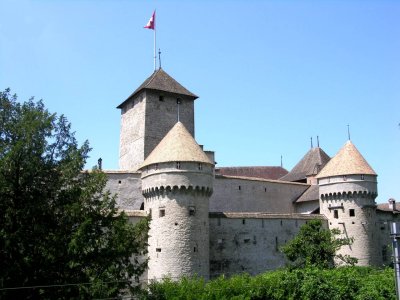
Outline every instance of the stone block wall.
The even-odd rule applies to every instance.
[[[106,186],[106,190],[110,191],[112,195],[117,195],[117,204],[120,209],[125,210],[137,210],[144,209],[144,198],[141,191],[141,178],[139,172],[133,172],[113,171],[105,171],[108,179]]]
[[[194,102],[193,98],[183,96],[165,92],[149,90],[144,90],[129,101],[125,103],[121,110],[120,151],[119,168],[122,170],[136,171],[139,166],[175,124],[178,120],[178,108],[177,99],[179,98],[181,103],[179,106],[179,119],[185,126],[194,138]]]
[[[257,212],[280,213],[294,213],[294,208],[293,202],[309,187],[309,184],[282,182],[271,180],[255,179],[224,176],[216,175],[214,182],[214,192],[210,199],[210,212]]]
[[[301,226],[311,219],[318,218],[323,220],[326,227],[326,220],[322,215],[305,215],[249,213],[210,213],[210,277],[215,278],[222,274],[231,275],[245,272],[253,275],[283,267],[286,262],[284,257],[279,248],[295,237]]]
[[[194,99],[179,95],[157,91],[146,91],[146,103],[145,126],[144,157],[146,158],[170,130],[178,121],[178,108],[177,99],[179,98],[181,103],[179,106],[179,119],[194,138]]]
[[[123,106],[121,110],[120,140],[119,155],[119,170],[136,171],[140,163],[144,162],[144,151],[143,153],[144,145],[145,123],[145,113],[146,109],[145,92],[141,92]]]

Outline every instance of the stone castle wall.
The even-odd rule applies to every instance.
[[[173,279],[177,279],[183,276],[191,276],[195,274],[206,279],[209,279],[209,198],[212,192],[213,176],[213,169],[211,165],[205,164],[200,168],[197,162],[181,162],[177,170],[176,162],[155,164],[146,167],[142,174],[142,190],[145,198],[144,209],[151,217],[148,246],[150,258],[148,272],[148,280],[159,279],[165,276],[169,276]]]
[[[144,157],[146,158],[170,130],[178,121],[178,107],[177,100],[180,99],[179,110],[179,121],[183,124],[194,138],[194,100],[185,96],[172,94],[164,92],[152,91],[146,91],[146,109],[145,130],[145,134]]]
[[[105,171],[107,178],[106,190],[110,191],[112,195],[116,195],[117,199],[116,200],[119,208],[125,210],[138,210],[143,209],[144,197],[142,196],[141,185],[141,178],[139,172],[110,171]]]
[[[358,258],[358,265],[381,265],[382,262],[378,244],[378,225],[376,217],[376,207],[375,203],[376,193],[376,176],[366,175],[362,177],[359,175],[353,175],[349,176],[336,176],[320,180],[320,213],[326,216],[329,222],[329,228],[337,228],[342,232],[342,236],[348,238],[355,238],[352,245],[342,247],[338,253],[352,256]]]
[[[210,212],[257,212],[280,213],[294,213],[294,201],[310,186],[307,184],[283,182],[268,180],[233,177],[223,176],[217,175],[214,182],[214,192],[210,199]]]
[[[319,215],[274,214],[256,213],[210,213],[210,277],[216,277],[222,274],[230,275],[245,272],[253,275],[283,267],[286,263],[284,256],[279,248],[295,237],[301,226],[309,220],[316,218],[323,219],[326,227],[327,227],[326,219]]]
[[[177,100],[179,97],[181,104],[179,105],[180,119],[190,133],[194,136],[194,100],[187,97],[159,91],[146,90],[141,92],[123,106],[121,111],[120,148],[119,169],[124,170],[135,171],[173,126],[176,124],[178,116],[178,107]]]
[[[145,122],[145,113],[146,109],[145,92],[141,92],[123,106],[121,110],[120,140],[119,155],[119,170],[125,170],[136,171],[139,164],[144,161],[144,154],[143,150],[144,146]]]

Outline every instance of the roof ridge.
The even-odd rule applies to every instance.
[[[144,87],[148,87],[155,77],[157,73],[158,73],[160,69],[157,70],[153,72],[153,73],[149,78],[147,82],[143,87],[144,89]]]

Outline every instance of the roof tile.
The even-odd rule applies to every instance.
[[[170,162],[176,161],[183,162],[198,162],[202,163],[213,164],[185,127],[181,122],[177,122],[174,126],[161,141],[145,160],[139,169],[145,166],[157,163]]]
[[[343,147],[339,151],[326,165],[317,176],[317,178],[345,175],[361,174],[372,175],[377,175],[375,172],[358,150],[351,141],[347,141]]]

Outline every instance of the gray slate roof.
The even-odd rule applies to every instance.
[[[192,93],[184,87],[162,69],[161,68],[157,70],[138,87],[124,102],[120,104],[117,108],[122,108],[124,104],[142,90],[146,89],[150,90],[154,90],[172,93],[180,95],[184,95],[194,99],[199,97]]]
[[[307,176],[313,175],[317,175],[322,168],[326,165],[330,158],[320,147],[314,147],[309,150],[305,155],[295,166],[288,174],[280,178],[280,180],[287,181],[298,181],[306,179]]]
[[[312,201],[318,201],[319,199],[319,186],[317,185],[311,185],[296,201],[296,203]]]
[[[217,175],[222,175],[233,176],[259,178],[276,180],[288,173],[287,170],[279,166],[246,166],[244,167],[221,167],[215,169]]]

